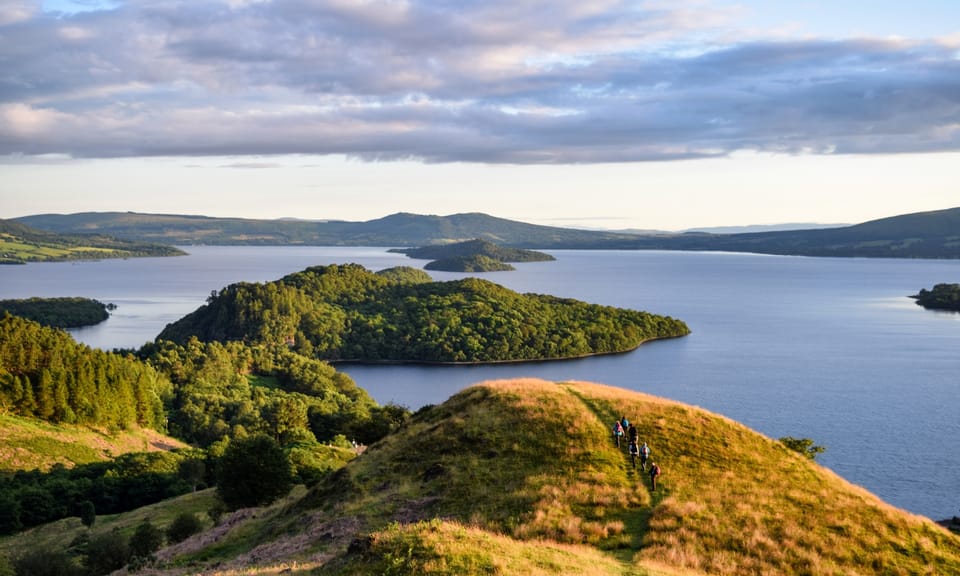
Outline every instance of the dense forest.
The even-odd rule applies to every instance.
[[[30,319],[47,326],[58,328],[73,328],[94,325],[106,320],[109,316],[108,310],[113,309],[113,305],[108,305],[93,299],[77,297],[40,298],[35,297],[26,299],[18,299],[0,300],[0,315],[6,312],[12,315]]]
[[[170,380],[153,368],[128,355],[113,354],[78,344],[64,331],[43,326],[35,322],[6,314],[0,320],[0,411],[55,422],[90,425],[119,429],[135,425],[160,430],[165,430],[164,399],[173,394]]]
[[[253,345],[287,344],[292,350],[310,358],[339,361],[434,362],[487,362],[556,359],[628,351],[648,340],[686,335],[690,331],[683,322],[669,317],[543,295],[517,293],[489,281],[473,278],[447,282],[398,283],[355,264],[312,267],[270,283],[235,283],[212,295],[204,306],[165,328],[158,338],[183,343],[194,337],[204,342],[237,340]]]
[[[955,284],[941,283],[935,285],[931,290],[923,289],[916,295],[912,297],[916,299],[917,304],[929,309],[949,310],[960,311],[960,284]]]

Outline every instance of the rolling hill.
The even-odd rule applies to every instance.
[[[133,241],[184,245],[195,244],[233,245],[238,244],[360,246],[421,246],[479,239],[514,248],[565,249],[645,249],[749,252],[786,255],[921,258],[960,258],[960,207],[890,217],[844,227],[731,234],[692,233],[637,233],[592,231],[535,225],[474,213],[443,216],[400,213],[367,222],[280,220],[254,220],[197,216],[140,214],[121,212],[36,215],[18,218],[19,222],[37,228],[63,234],[99,233]]]
[[[91,260],[110,258],[122,258],[144,256],[170,256],[186,254],[182,250],[165,244],[154,244],[130,240],[122,240],[102,234],[82,234],[60,233],[35,229],[25,224],[9,220],[0,220],[0,264],[20,264],[28,262],[73,260]]]
[[[636,392],[591,383],[514,380],[483,383],[466,389],[444,403],[420,410],[406,425],[307,491],[265,510],[242,509],[221,520],[220,526],[158,553],[159,562],[148,574],[193,574],[215,570],[219,574],[501,574],[682,575],[827,574],[960,574],[960,538],[929,520],[899,510],[775,441],[721,416],[694,407]],[[610,439],[610,423],[624,413],[634,421],[664,472],[656,492],[649,489],[648,479]]]

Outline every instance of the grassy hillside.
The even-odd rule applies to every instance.
[[[600,575],[811,574],[960,574],[960,538],[928,520],[896,509],[777,442],[717,414],[640,393],[594,384],[520,380],[488,383],[469,388],[443,404],[421,410],[401,431],[383,440],[302,497],[213,534],[195,539],[187,552],[163,554],[167,566],[155,574],[197,573],[201,568],[217,566],[217,574],[437,574],[596,574]],[[610,422],[624,414],[638,424],[640,439],[649,442],[664,471],[658,490],[650,492],[647,476],[632,468],[627,454],[610,440]]]
[[[18,222],[7,220],[0,220],[0,264],[20,264],[28,262],[47,261],[81,260],[146,256],[169,256],[186,254],[181,250],[170,246],[122,240],[100,234],[63,234],[35,229]]]
[[[63,464],[69,468],[75,465],[109,460],[123,453],[173,449],[185,447],[182,442],[151,430],[133,428],[113,433],[78,426],[56,425],[33,419],[22,418],[0,413],[0,473],[34,469],[47,470],[55,464]]]

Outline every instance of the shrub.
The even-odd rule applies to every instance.
[[[203,529],[203,524],[194,513],[183,512],[176,517],[166,530],[167,539],[172,543],[178,543],[199,532]]]
[[[44,576],[80,576],[83,572],[64,551],[44,548],[36,548],[26,551],[13,561],[13,565],[17,575]]]
[[[156,527],[148,520],[144,520],[136,529],[130,540],[130,549],[132,557],[147,558],[161,547],[164,540],[164,536],[161,530]]]
[[[130,557],[130,548],[127,539],[117,532],[112,532],[91,537],[87,545],[87,553],[85,563],[89,574],[94,576],[110,573],[126,565]]]

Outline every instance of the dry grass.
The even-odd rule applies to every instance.
[[[186,447],[182,442],[147,429],[132,429],[111,433],[107,431],[75,426],[49,424],[41,421],[0,414],[0,472],[38,469],[46,471],[56,464],[61,464],[69,468],[81,464],[108,460],[125,453],[167,450]]]

